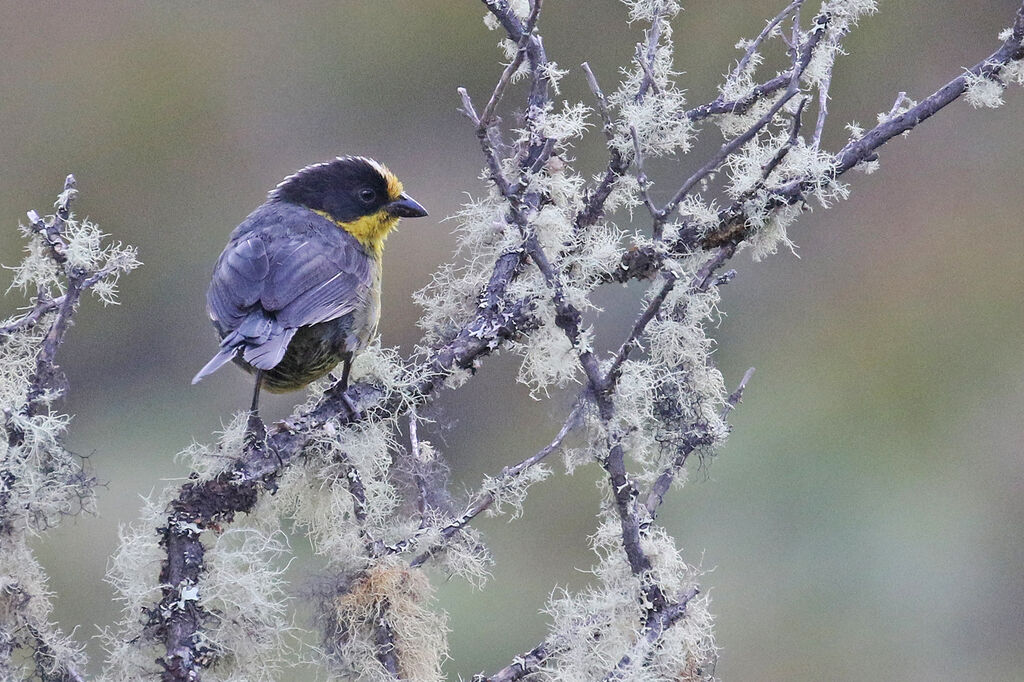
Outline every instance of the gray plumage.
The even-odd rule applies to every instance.
[[[215,267],[207,298],[208,313],[221,338],[220,350],[193,379],[194,384],[232,359],[248,371],[264,370],[264,384],[272,391],[293,390],[325,374],[345,356],[364,347],[379,319],[379,293],[380,263],[353,237],[330,220],[305,207],[278,201],[268,201],[251,214],[234,230]],[[301,362],[294,356],[301,351]]]

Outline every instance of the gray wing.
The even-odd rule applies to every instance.
[[[310,325],[338,318],[355,310],[367,302],[372,281],[371,263],[361,248],[355,244],[343,244],[338,248],[324,249],[321,239],[288,241],[270,255],[270,266],[260,297],[261,306],[267,311],[275,311],[278,324],[291,328]]]
[[[295,331],[300,327],[336,319],[352,312],[367,302],[373,278],[370,260],[360,246],[347,235],[330,235],[341,239],[327,239],[321,234],[299,235],[270,239],[264,232],[240,234],[228,245],[218,261],[207,296],[208,311],[222,338],[220,352],[194,377],[194,383],[224,364],[240,352],[248,363],[260,369],[271,369],[280,362]]]

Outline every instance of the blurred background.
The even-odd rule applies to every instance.
[[[1019,680],[1024,669],[1024,238],[1024,90],[1008,90],[1004,108],[978,111],[958,101],[912,134],[883,147],[879,173],[848,175],[854,195],[833,210],[808,213],[790,233],[799,248],[756,264],[740,256],[736,281],[724,289],[717,359],[731,387],[751,364],[757,368],[726,448],[667,503],[662,518],[691,562],[704,566],[722,652],[717,673],[726,680]],[[4,0],[0,16],[0,263],[15,264],[22,254],[16,227],[28,208],[48,212],[67,172],[76,173],[82,194],[75,210],[139,249],[145,267],[123,280],[122,306],[105,310],[90,300],[61,352],[70,379],[71,446],[90,458],[101,481],[98,516],[72,519],[35,545],[51,573],[60,625],[85,640],[119,612],[103,576],[119,525],[135,519],[142,496],[187,473],[173,456],[194,439],[204,441],[249,400],[250,378],[229,369],[193,388],[188,381],[217,345],[202,306],[209,273],[228,233],[283,176],[306,164],[345,153],[369,154],[388,163],[433,217],[405,225],[388,243],[382,342],[409,352],[416,340],[418,310],[410,298],[454,248],[450,216],[467,196],[481,193],[479,149],[469,123],[456,112],[458,85],[484,101],[499,72],[495,35],[482,28],[479,2],[446,0],[280,3],[47,2]],[[593,558],[586,546],[598,500],[594,466],[568,477],[561,473],[533,490],[523,519],[481,522],[497,562],[483,592],[438,575],[439,606],[450,613],[450,679],[499,666],[543,639],[547,620],[539,611],[553,586],[581,587]],[[1013,0],[888,1],[851,36],[834,75],[828,147],[839,148],[851,119],[870,126],[901,90],[919,100],[995,49],[1017,6]],[[493,358],[466,388],[441,399],[441,415],[455,427],[436,439],[451,463],[456,489],[531,453],[555,431],[567,400],[536,403],[511,384],[516,358]],[[564,98],[589,100],[578,64],[589,59],[607,92],[640,36],[641,26],[624,27],[625,7],[613,0],[550,0],[541,26],[551,58],[574,70],[564,81]],[[676,20],[677,68],[694,104],[714,97],[716,83],[737,57],[736,39],[754,36],[785,0],[691,0]],[[633,317],[635,288],[602,294],[599,342],[610,347]],[[656,169],[661,197],[703,161],[695,155]],[[599,138],[578,151],[579,166],[597,173],[606,161]],[[267,400],[267,417],[286,416],[302,394]],[[5,316],[22,303],[12,294],[2,303]],[[292,571],[298,590],[306,579],[300,562]],[[102,652],[89,642],[94,666]]]

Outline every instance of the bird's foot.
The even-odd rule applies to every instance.
[[[250,412],[248,417],[245,437],[246,445],[253,445],[267,442],[267,433],[265,424],[257,412]]]
[[[244,444],[245,452],[257,452],[264,454],[270,449],[267,431],[265,424],[257,412],[250,412],[247,423]],[[278,461],[279,465],[283,466],[283,462],[275,449],[273,452]]]
[[[355,421],[363,419],[366,416],[349,395],[347,389],[340,394],[341,399],[345,405],[349,412],[350,420]]]

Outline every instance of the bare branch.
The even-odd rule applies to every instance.
[[[637,45],[636,61],[645,74],[634,100],[638,102],[643,100],[649,89],[657,90],[653,69],[657,48],[663,32],[663,23],[667,20],[668,6],[666,2],[661,1],[656,8],[649,28],[645,30],[646,43]]]
[[[504,69],[485,108],[481,114],[477,123],[488,128],[492,127],[495,122],[494,118],[496,109],[513,75],[522,64],[525,57],[525,40],[521,40],[512,60]],[[465,90],[460,88],[460,94]],[[524,37],[529,37],[526,33]]]
[[[664,217],[661,211],[655,204],[649,193],[649,180],[644,167],[644,161],[637,132],[635,126],[630,126],[630,131],[633,143],[634,153],[634,161],[637,167],[637,180],[641,191],[641,195],[645,205],[654,220],[654,228],[653,237],[657,240],[661,240],[663,233],[663,221]]]
[[[605,136],[609,143],[609,161],[606,169],[597,186],[588,190],[582,207],[574,221],[574,231],[579,232],[595,224],[604,214],[605,203],[620,178],[627,170],[632,160],[624,156],[612,142],[614,135],[614,129],[609,113],[606,99],[589,65],[585,63],[583,67],[586,73],[589,87],[594,95],[603,119]],[[653,64],[657,47],[663,31],[663,22],[667,21],[668,8],[662,1],[657,7],[650,27],[645,31],[646,45],[638,44],[635,60],[643,71],[644,75],[633,102],[642,102],[654,83]],[[660,228],[656,222],[655,232]]]
[[[595,75],[592,70],[588,62],[582,62],[581,67],[585,72],[587,79],[589,88],[594,96],[599,114],[602,120],[602,130],[607,140],[611,141],[614,136],[613,122],[611,116],[607,99],[600,87]]]
[[[829,91],[832,77],[832,69],[829,69],[818,88],[819,97],[818,100],[818,111],[814,134],[812,140],[812,147],[816,149],[819,148],[828,112]]]
[[[0,343],[4,342],[6,338],[15,333],[31,329],[43,318],[48,314],[61,307],[65,299],[64,295],[53,298],[46,297],[42,292],[36,300],[31,311],[7,325],[0,328]]]
[[[771,174],[785,158],[793,147],[797,144],[802,122],[802,114],[808,98],[802,98],[793,117],[793,123],[790,135],[786,143],[783,144],[772,158],[762,168],[760,186],[763,186]]]
[[[741,401],[746,387],[755,372],[755,368],[751,367],[744,374],[735,391],[729,396],[723,409],[721,416],[724,420]]]
[[[481,674],[476,675],[472,678],[472,682],[516,682],[537,671],[553,653],[552,648],[546,643],[542,643],[528,652],[516,657],[512,663],[501,670],[489,676]]]
[[[790,73],[789,85],[786,90],[757,122],[745,131],[721,147],[715,155],[685,181],[661,211],[662,217],[672,213],[697,183],[719,168],[724,161],[737,150],[751,140],[766,126],[773,120],[776,114],[798,91],[800,78],[813,56],[813,51],[805,46],[801,49],[794,45],[794,63]],[[807,45],[817,45],[813,37],[824,33],[828,15],[820,15],[815,23],[815,27],[811,32],[812,38],[807,41]],[[797,30],[794,26],[794,34],[797,35]]]
[[[764,42],[775,30],[780,24],[801,7],[805,0],[794,0],[788,6],[772,19],[768,21],[767,25],[755,39],[749,43],[745,52],[727,79],[727,82],[736,82],[746,70],[753,56],[760,48]]]
[[[527,470],[540,463],[559,448],[566,437],[578,424],[582,409],[582,403],[578,402],[576,406],[571,412],[558,433],[550,443],[536,453],[512,466],[504,468],[494,481],[493,485],[478,492],[461,515],[440,529],[441,542],[425,550],[410,562],[410,567],[417,567],[423,564],[443,548],[446,542],[481,513],[490,508],[500,494],[515,484],[518,478]],[[415,541],[415,537],[387,547],[388,551],[394,553],[404,551]]]
[[[692,122],[698,122],[714,115],[727,114],[743,114],[764,98],[772,95],[789,85],[792,81],[794,71],[792,68],[752,88],[748,94],[734,100],[726,100],[721,96],[710,102],[686,111],[683,115]],[[799,57],[795,62],[797,68],[805,69],[826,32],[824,29],[832,22],[831,15],[824,13],[815,18],[815,27],[802,47]]]
[[[607,373],[607,386],[614,386],[618,379],[621,368],[631,351],[637,347],[646,327],[659,311],[665,300],[674,287],[677,279],[675,274],[662,270],[661,275],[665,281],[661,289],[650,301],[635,323],[628,336],[616,353]],[[735,252],[735,248],[720,247],[698,272],[688,288],[689,293],[706,291],[712,281],[712,276]]]
[[[505,198],[512,197],[512,189],[501,168],[500,157],[490,134],[491,127],[485,124],[476,111],[467,90],[461,86],[458,91],[462,99],[464,112],[476,127],[476,132],[486,159],[491,179]]]
[[[51,258],[58,264],[62,265],[67,262],[66,252],[68,245],[64,238],[63,232],[70,215],[70,205],[77,197],[78,193],[75,176],[70,174],[65,179],[63,191],[59,196],[55,206],[56,211],[52,221],[44,221],[36,211],[32,210],[27,213],[31,228],[43,238],[50,251]]]

